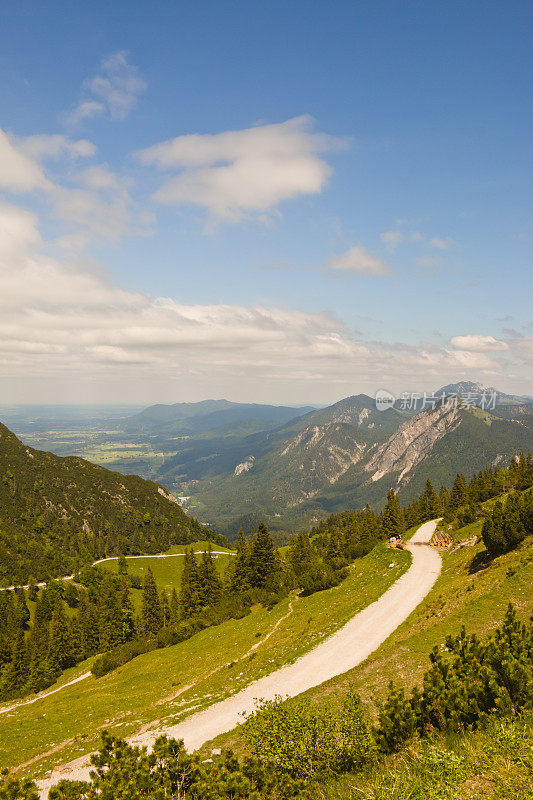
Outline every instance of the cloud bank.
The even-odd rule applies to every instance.
[[[80,401],[90,399],[111,400],[114,392],[140,402],[233,393],[243,398],[275,401],[281,394],[288,400],[314,399],[327,401],[352,391],[384,385],[399,391],[417,386],[437,386],[468,374],[493,383],[507,366],[497,359],[510,355],[522,363],[532,357],[531,339],[507,340],[509,352],[481,345],[478,336],[453,337],[450,348],[423,343],[417,346],[360,340],[330,313],[314,313],[288,308],[223,304],[187,305],[174,298],[155,298],[124,290],[75,260],[48,256],[34,213],[5,202],[0,207],[0,369],[12,386],[39,388],[40,398],[48,387],[69,386],[68,399]]]

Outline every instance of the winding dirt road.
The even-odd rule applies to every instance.
[[[175,553],[173,554],[163,553],[161,554],[147,554],[141,555],[125,556],[126,560],[144,559],[149,558],[162,559],[180,557],[184,557],[186,553]],[[7,587],[0,587],[0,591],[12,591],[16,589],[21,589],[28,590],[30,585],[12,585]],[[211,550],[213,556],[224,555],[236,556],[236,552],[226,551],[221,551]],[[107,557],[93,562],[92,567],[105,562],[117,560],[119,557]],[[57,581],[72,581],[75,575],[69,575],[51,579]],[[46,580],[35,584],[37,588],[45,588],[47,584]],[[194,551],[194,555],[201,555],[206,551]]]
[[[440,574],[441,560],[439,553],[427,545],[435,530],[438,520],[433,520],[422,525],[406,545],[412,556],[412,566],[376,601],[360,612],[334,634],[290,665],[283,667],[256,681],[234,695],[190,716],[176,725],[146,732],[128,739],[133,744],[151,746],[159,735],[164,734],[176,738],[182,738],[188,750],[192,751],[221,734],[231,730],[243,722],[243,713],[253,712],[256,698],[273,699],[277,695],[293,697],[357,666],[379,647],[412,612],[430,591]],[[46,798],[49,788],[63,778],[86,781],[89,777],[88,756],[84,756],[54,771],[38,783],[41,797]]]

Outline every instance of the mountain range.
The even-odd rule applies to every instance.
[[[232,538],[241,524],[246,532],[263,520],[276,530],[293,530],[314,525],[331,513],[370,504],[380,509],[390,488],[394,488],[405,503],[421,492],[428,476],[437,490],[443,485],[450,488],[457,471],[469,476],[490,465],[501,464],[521,451],[533,451],[533,403],[528,398],[507,394],[471,381],[461,381],[427,393],[431,397],[458,398],[456,402],[430,404],[427,408],[398,401],[385,410],[377,410],[375,399],[363,394],[351,396],[324,408],[279,406],[238,403],[220,400],[154,406],[112,422],[113,431],[106,431],[104,419],[97,435],[93,428],[85,434],[86,450],[69,437],[60,442],[56,452],[81,454],[98,461],[89,448],[96,440],[115,454],[105,465],[124,474],[134,473],[156,481],[178,497],[184,511]],[[47,447],[48,438],[44,435],[38,447]],[[483,408],[482,396],[489,399],[488,407]]]
[[[198,484],[192,486],[185,508],[206,521],[215,521],[219,528],[230,533],[241,523],[245,528],[265,517],[273,527],[292,527],[303,524],[312,525],[328,514],[348,507],[357,508],[369,503],[381,507],[390,488],[395,488],[403,501],[408,501],[421,492],[428,476],[438,490],[441,485],[450,486],[457,472],[470,476],[478,470],[507,461],[519,452],[533,450],[533,430],[530,416],[523,414],[518,421],[476,408],[439,404],[415,415],[392,408],[377,412],[373,398],[358,394],[324,409],[309,413],[273,431],[246,438],[240,445],[231,468],[214,474],[206,472]],[[182,470],[185,466],[178,456],[163,464],[160,480],[167,484],[172,481],[173,470]]]

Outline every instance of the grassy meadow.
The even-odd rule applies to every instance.
[[[126,559],[128,573],[133,576],[137,576],[142,580],[149,568],[151,570],[158,587],[170,595],[174,588],[179,594],[184,565],[184,554],[187,547],[182,545],[175,545],[163,557],[155,556],[130,557]],[[212,549],[216,551],[214,561],[218,572],[223,579],[235,556],[225,548],[212,544]],[[118,569],[118,558],[111,558],[97,564],[101,568],[117,574]],[[131,597],[136,612],[140,611],[142,590],[131,589]],[[200,541],[189,547],[196,553],[201,553],[207,550],[209,543],[205,541]]]
[[[249,615],[200,632],[190,639],[175,646],[146,653],[99,679],[91,677],[27,706],[23,704],[0,716],[0,766],[19,767],[18,774],[38,777],[56,765],[95,749],[102,729],[107,728],[123,736],[131,735],[143,727],[156,727],[160,724],[174,724],[189,713],[237,691],[252,681],[295,659],[336,630],[356,613],[378,598],[410,565],[410,553],[388,549],[383,543],[369,554],[355,562],[347,578],[340,586],[297,600],[294,593],[271,609],[255,606]],[[138,559],[149,563],[156,576],[156,568],[163,579],[175,579],[175,571],[165,577],[166,562],[181,562],[179,558],[167,559]],[[91,667],[86,662],[63,674],[64,683]],[[116,568],[116,561],[104,562],[110,570]]]

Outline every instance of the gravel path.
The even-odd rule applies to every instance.
[[[43,691],[37,694],[30,699],[23,699],[14,703],[9,706],[0,708],[0,714],[6,713],[24,706],[32,704],[48,696],[56,693],[91,676],[91,672],[89,671],[53,689]]]
[[[256,698],[273,699],[276,695],[295,696],[351,669],[362,662],[385,641],[412,612],[430,591],[437,579],[441,568],[441,557],[435,549],[424,545],[430,541],[438,521],[434,520],[423,524],[406,545],[412,555],[412,566],[376,601],[360,612],[334,634],[294,662],[254,682],[234,695],[190,716],[176,725],[145,732],[129,739],[132,744],[150,746],[160,734],[183,739],[188,750],[192,751],[221,734],[231,730],[243,722],[242,714],[253,712]],[[50,776],[38,782],[41,797],[46,797],[49,788],[63,778],[86,781],[89,776],[88,755],[52,771]]]

